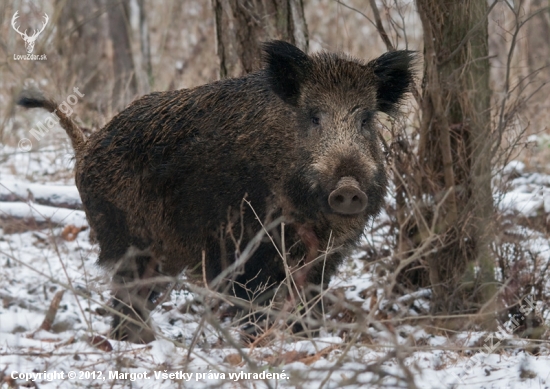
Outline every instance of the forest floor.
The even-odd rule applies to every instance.
[[[343,264],[330,286],[332,292],[341,298],[343,308],[327,316],[318,336],[300,339],[283,330],[274,331],[268,340],[250,347],[226,340],[229,334],[238,339],[237,328],[227,320],[221,320],[218,325],[203,319],[205,310],[183,282],[175,287],[169,298],[151,314],[159,339],[147,345],[138,345],[107,339],[110,318],[106,311],[110,297],[108,276],[95,265],[99,247],[91,243],[84,213],[79,208],[80,200],[71,171],[71,162],[64,151],[43,149],[27,152],[5,146],[0,152],[0,344],[0,388],[18,387],[59,388],[91,387],[98,388],[250,387],[351,388],[367,387],[446,388],[550,388],[550,344],[548,331],[528,339],[521,336],[529,326],[522,322],[537,317],[549,326],[550,277],[545,276],[538,295],[527,295],[522,302],[524,316],[500,320],[498,331],[446,331],[437,327],[429,317],[430,293],[428,289],[394,299],[387,297],[385,261],[368,259],[372,252],[392,257],[386,242],[388,216],[384,212],[365,236],[364,248]],[[515,238],[518,245],[532,257],[525,273],[543,274],[550,263],[548,234],[537,220],[548,223],[550,212],[550,176],[527,170],[522,162],[513,161],[504,169],[499,194],[494,195],[503,219],[509,219],[501,233]],[[513,268],[514,250],[510,248],[508,261]]]

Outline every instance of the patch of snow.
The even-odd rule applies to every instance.
[[[55,225],[73,225],[77,227],[81,227],[88,226],[84,211],[73,210],[69,209],[53,207],[36,204],[31,202],[27,203],[13,202],[0,202],[0,215],[7,217],[13,217],[21,219],[33,219],[40,223],[51,223]]]
[[[513,173],[520,175],[525,171],[525,163],[518,161],[513,160],[515,161],[511,161],[503,168],[502,172],[507,175],[509,175]]]
[[[59,204],[66,204],[72,206],[81,206],[81,198],[75,185],[68,186],[62,185],[47,185],[24,182],[3,177],[0,181],[0,198],[14,196],[17,200],[34,199],[34,201],[41,200]]]

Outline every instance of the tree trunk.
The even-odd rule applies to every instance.
[[[112,2],[101,0],[80,1],[72,0],[56,0],[56,8],[60,9],[60,20],[64,21],[57,30],[56,43],[58,54],[68,58],[68,69],[64,69],[60,74],[72,74],[74,78],[60,80],[60,89],[69,90],[77,86],[85,96],[81,101],[87,107],[78,111],[83,113],[82,119],[94,127],[100,128],[105,124],[104,119],[110,117],[133,100],[136,95],[149,92],[151,71],[148,34],[143,0],[119,0]],[[135,1],[134,9],[138,11],[135,35],[141,39],[132,39],[129,10],[130,1]],[[133,51],[131,41],[136,42],[136,47]]]
[[[149,30],[147,20],[147,8],[144,0],[131,0],[131,11],[137,13],[131,17],[132,23],[131,34],[134,38],[132,41],[132,49],[137,87],[137,94],[142,95],[150,93],[152,81],[152,70],[150,49]]]
[[[457,1],[443,0],[416,0],[424,32],[424,85],[421,106],[420,138],[414,182],[419,183],[411,189],[422,215],[416,222],[416,242],[422,242],[435,234],[437,237],[424,257],[428,265],[427,275],[434,292],[433,307],[434,312],[474,311],[494,295],[493,264],[490,249],[493,206],[491,187],[491,158],[489,66],[488,51],[488,9],[486,1],[474,0]]]
[[[113,54],[113,62],[114,84],[112,92],[112,98],[111,107],[115,112],[120,110],[133,100],[137,93],[137,83],[130,39],[129,0],[122,0],[112,4],[106,0],[109,29],[109,35],[112,42]]]
[[[78,111],[80,118],[86,125],[98,128],[103,126],[105,116],[108,112],[105,102],[105,88],[98,88],[98,85],[109,85],[110,75],[110,69],[105,60],[107,56],[106,43],[108,38],[106,17],[103,17],[104,11],[101,0],[93,0],[84,2],[75,0],[56,0],[54,7],[60,11],[59,20],[64,21],[57,24],[55,44],[58,55],[64,59],[55,67],[66,67],[58,70],[61,77],[56,81],[60,91],[70,91],[76,86],[85,97],[79,103]],[[54,72],[52,76],[57,77]]]
[[[144,0],[138,0],[139,8],[139,27],[140,45],[142,60],[143,71],[147,78],[147,89],[146,93],[150,93],[150,87],[152,80],[152,74],[151,53],[150,48],[149,29],[147,19],[146,5]]]
[[[307,52],[308,44],[308,37],[307,28],[304,16],[302,0],[213,0],[213,5],[216,24],[217,50],[220,61],[220,78],[237,77],[255,70],[260,67],[261,42],[274,39],[283,40],[296,45],[302,50]]]
[[[530,13],[536,12],[542,9],[546,10],[534,17],[532,22],[527,25],[527,56],[529,73],[535,72],[542,68],[545,75],[545,79],[548,79],[550,64],[550,0],[533,0],[530,9]]]

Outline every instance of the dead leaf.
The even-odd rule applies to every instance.
[[[89,336],[88,343],[91,345],[103,351],[108,352],[112,351],[113,349],[112,345],[110,343],[107,338],[104,337],[99,335],[95,335],[90,337]]]
[[[242,356],[239,354],[234,353],[226,356],[225,355],[224,362],[228,363],[232,366],[236,366],[240,364],[242,361]]]
[[[69,225],[64,228],[64,229],[61,234],[61,237],[66,241],[74,241],[79,233],[87,228],[85,227],[77,227],[73,225]]]

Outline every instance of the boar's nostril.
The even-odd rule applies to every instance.
[[[359,186],[356,180],[350,177],[344,177],[339,182],[336,188],[329,196],[329,204],[332,210],[338,213],[349,215],[357,214],[365,210],[367,203],[367,197],[365,193],[359,189]]]

